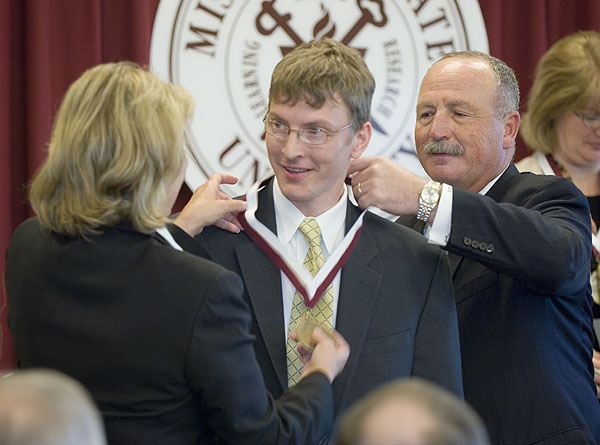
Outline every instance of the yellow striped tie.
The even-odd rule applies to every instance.
[[[295,331],[297,322],[301,315],[308,310],[301,295],[296,290],[295,294],[290,318],[288,338],[286,347],[288,378],[288,387],[295,385],[299,380],[303,366],[301,359],[296,348],[297,342],[292,341],[289,336],[290,333]],[[313,218],[305,218],[299,226],[298,230],[303,234],[309,245],[309,248],[304,260],[304,265],[314,277],[325,262],[321,247],[321,231],[317,221]],[[333,287],[331,283],[310,312],[321,324],[325,324],[332,329],[333,313]]]

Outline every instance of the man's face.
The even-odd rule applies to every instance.
[[[478,192],[504,169],[512,157],[512,149],[519,122],[518,112],[511,113],[503,119],[498,118],[497,101],[497,91],[493,74],[487,62],[476,58],[458,57],[440,61],[431,68],[423,79],[418,98],[415,131],[415,138],[418,157],[427,174],[434,179],[467,190]]]
[[[573,111],[564,112],[556,121],[555,128],[557,140],[557,145],[555,148],[554,155],[560,162],[572,167],[595,168],[600,164],[600,129],[593,129],[586,127],[581,118]],[[600,111],[600,106],[592,104],[591,105],[577,112],[581,115],[597,115]]]
[[[328,210],[336,204],[343,193],[344,182],[351,158],[358,158],[367,147],[371,133],[370,123],[365,123],[356,133],[350,128],[343,130],[327,139],[323,145],[310,145],[300,140],[296,131],[292,131],[286,139],[282,140],[266,133],[266,143],[269,160],[284,195],[306,216],[317,216]],[[320,109],[315,109],[302,100],[292,105],[271,102],[268,118],[295,130],[319,127],[329,132],[333,132],[351,123],[349,108],[338,96],[336,100],[328,99]]]

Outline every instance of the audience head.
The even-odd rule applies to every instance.
[[[528,95],[527,110],[523,117],[522,130],[522,137],[530,148],[546,154],[552,154],[558,149],[569,149],[565,145],[575,146],[572,142],[565,139],[571,132],[571,137],[589,138],[591,133],[600,129],[600,33],[593,31],[581,31],[569,35],[556,42],[541,58],[538,63],[532,88]]]
[[[32,205],[42,224],[55,232],[69,236],[87,236],[98,232],[104,226],[112,226],[124,221],[130,221],[136,230],[148,233],[164,224],[182,181],[185,162],[184,145],[184,128],[193,110],[193,101],[190,95],[180,87],[165,82],[138,66],[128,62],[102,64],[86,71],[69,87],[55,119],[47,159],[37,174],[31,186],[30,197]]]
[[[418,379],[409,379],[386,384],[373,391],[347,410],[341,420],[336,445],[378,445],[382,444],[399,445],[489,445],[488,435],[481,420],[472,408],[449,392],[431,383]]]
[[[514,72],[501,60],[477,51],[464,51],[446,54],[428,70],[422,82],[418,97],[415,136],[418,157],[425,170],[433,179],[468,190],[478,192],[505,169],[514,154],[514,145],[520,122],[519,108],[519,90]]]
[[[106,441],[102,420],[91,398],[83,386],[73,379],[56,371],[37,369],[20,371],[3,376],[0,380],[0,445],[105,445]]]

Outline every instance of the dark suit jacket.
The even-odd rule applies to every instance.
[[[362,232],[354,250],[342,270],[336,328],[350,344],[350,357],[344,370],[334,382],[334,400],[337,414],[374,387],[396,378],[410,376],[419,376],[435,382],[461,396],[462,389],[456,315],[447,260],[440,250],[431,246],[419,235],[369,212],[365,217]],[[253,312],[251,333],[256,334],[255,351],[268,389],[277,397],[287,386],[287,379],[282,294],[280,271],[259,247],[245,233],[233,234],[214,227],[207,227],[198,238],[214,261],[238,273],[243,279],[245,287],[244,295]],[[257,218],[276,233],[271,182],[259,194]],[[346,229],[350,228],[360,214],[360,210],[348,202]]]
[[[16,230],[7,253],[6,281],[9,307],[9,324],[14,338],[18,367],[44,367],[58,369],[81,381],[91,392],[102,412],[111,444],[282,443],[316,443],[329,433],[333,418],[333,393],[328,379],[322,373],[313,373],[276,401],[266,392],[252,346],[254,338],[249,332],[250,312],[242,297],[242,282],[234,274],[215,264],[187,253],[177,251],[160,239],[139,233],[124,225],[108,229],[88,242],[81,239],[68,239],[41,230],[37,219],[29,219]]]
[[[593,339],[589,281],[590,241],[590,222],[586,199],[571,182],[561,178],[520,174],[512,164],[485,196],[454,188],[451,233],[446,247],[455,266],[453,277],[459,322],[465,397],[485,419],[493,444],[519,445],[524,444],[577,444],[596,443],[600,438],[600,407],[596,398],[591,360]],[[415,217],[402,217],[399,221],[422,230]]]

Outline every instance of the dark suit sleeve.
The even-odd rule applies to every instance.
[[[196,239],[191,237],[183,230],[174,223],[167,224],[167,228],[175,240],[182,248],[185,251],[209,260],[212,259],[209,253]]]
[[[570,181],[555,177],[523,174],[515,179],[519,183],[504,194],[500,203],[489,197],[455,188],[453,192],[452,222],[450,238],[446,247],[449,251],[474,260],[492,269],[519,280],[535,292],[546,293],[570,294],[581,290],[589,280],[589,266],[591,255],[591,223],[586,199]]]
[[[416,333],[414,362],[412,374],[425,378],[437,383],[461,397],[463,396],[462,375],[461,368],[458,323],[452,282],[447,257],[444,252],[439,251],[438,262],[435,272],[432,278],[423,311],[420,318]]]
[[[278,400],[274,400],[266,391],[264,382],[254,354],[253,345],[254,337],[249,333],[250,321],[249,309],[242,298],[242,282],[234,273],[222,271],[207,290],[207,297],[197,316],[193,337],[190,344],[187,375],[192,386],[200,396],[201,405],[207,425],[212,425],[223,441],[230,443],[318,443],[331,432],[333,417],[333,395],[331,386],[326,376],[318,372],[312,373],[286,392]]]

